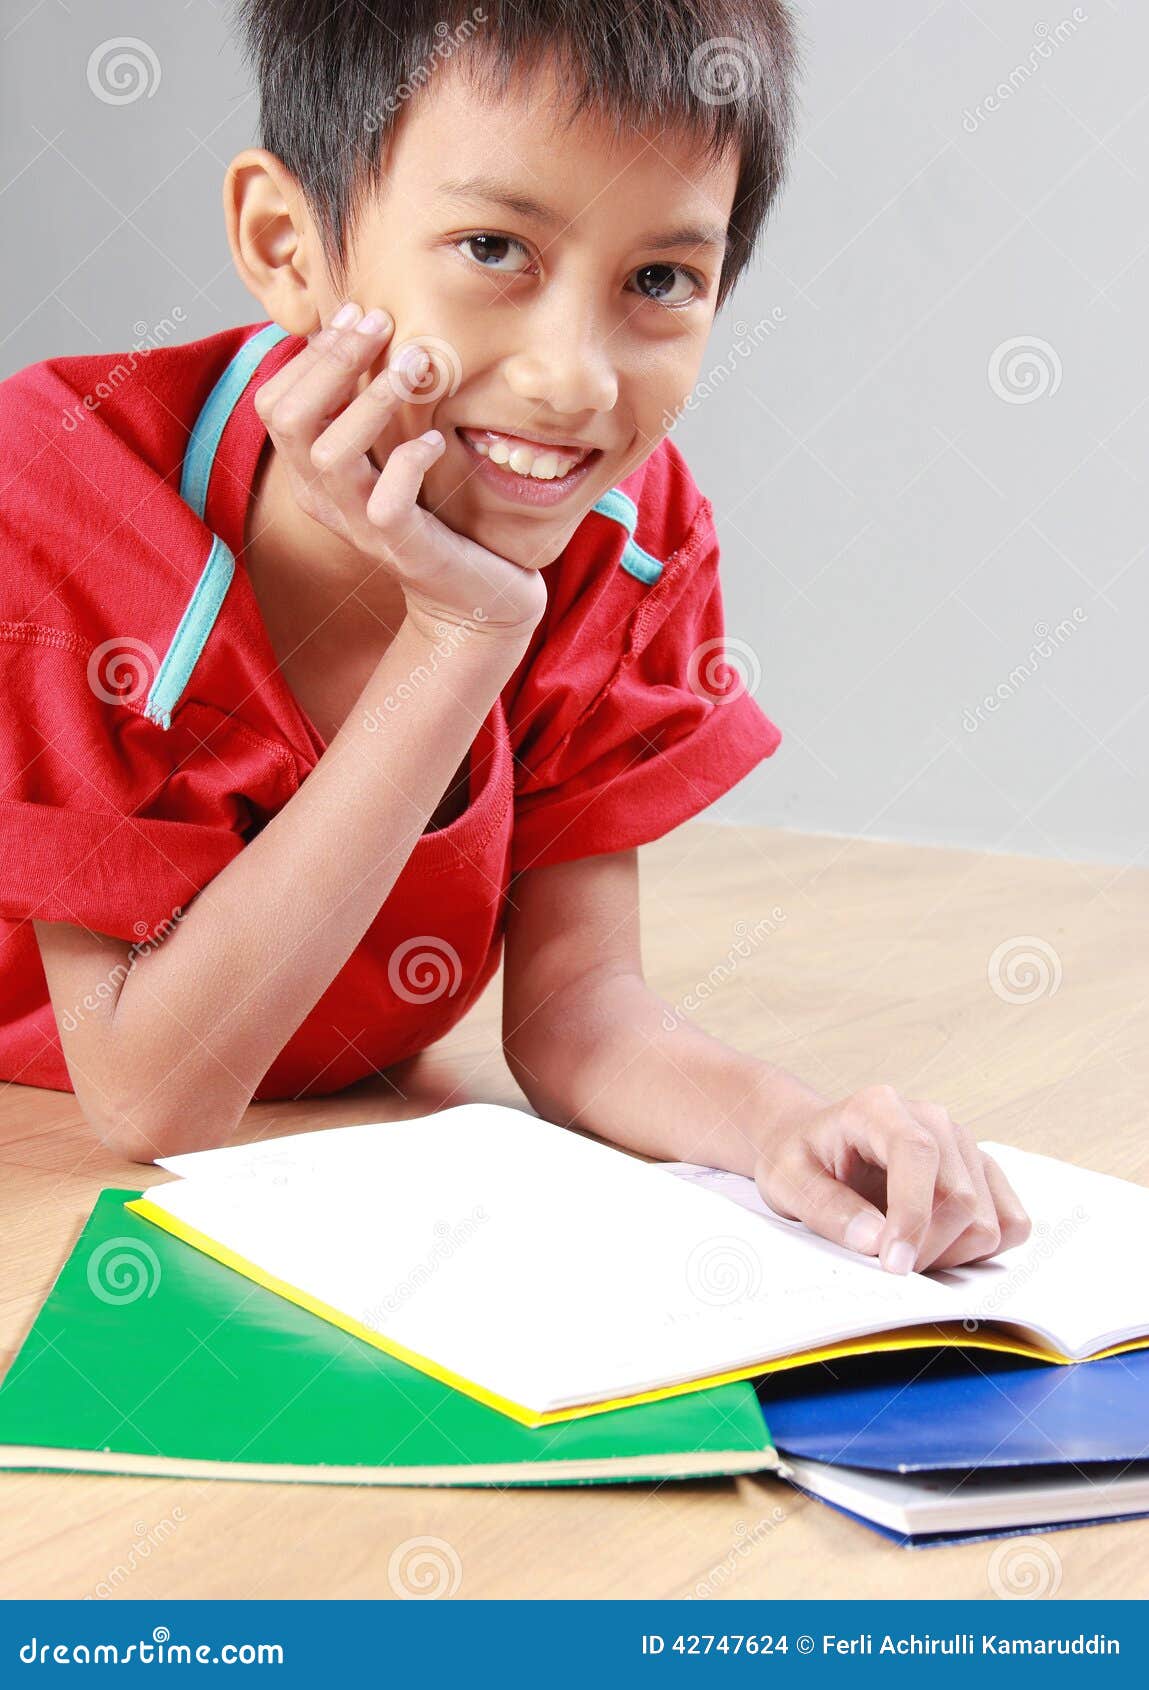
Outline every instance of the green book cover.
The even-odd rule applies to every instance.
[[[777,1467],[777,1459],[752,1385],[739,1383],[532,1430],[407,1366],[188,1246],[123,1207],[137,1192],[105,1190],[0,1388],[0,1468],[371,1484],[547,1484],[719,1475]]]

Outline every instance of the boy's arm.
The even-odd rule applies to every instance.
[[[133,961],[128,944],[65,924],[35,924],[69,1075],[84,1114],[108,1148],[138,1162],[224,1142],[233,1132],[265,1072],[356,947],[390,892],[484,716],[522,657],[522,644],[478,635],[442,656],[408,618],[401,626],[345,723],[291,800],[197,896],[159,946]],[[398,710],[384,705],[420,667],[431,674]],[[102,1012],[76,1020],[66,1012],[86,997],[99,999]],[[368,715],[384,724],[376,733],[362,729]]]
[[[891,1086],[875,1085],[833,1103],[779,1066],[738,1051],[705,1033],[652,991],[643,978],[638,928],[637,865],[634,850],[526,871],[513,882],[504,961],[504,1048],[509,1067],[531,1105],[546,1119],[579,1126],[607,1140],[659,1159],[695,1161],[754,1177],[768,1204],[831,1239],[880,1258],[893,1271],[955,1265],[1022,1242],[1030,1223],[1002,1172],[940,1105],[902,1098]]]
[[[521,662],[547,597],[540,577],[453,533],[416,502],[425,472],[445,443],[437,431],[393,446],[381,471],[366,458],[407,390],[389,365],[364,388],[358,387],[391,336],[390,318],[352,306],[350,321],[319,333],[260,389],[254,403],[287,470],[298,507],[361,552],[365,566],[386,567],[400,577],[407,616],[330,745],[291,799],[199,893],[159,947],[133,959],[126,944],[67,924],[35,924],[68,1072],[86,1118],[109,1147],[137,1161],[221,1143],[233,1132],[265,1072],[354,951],[385,901],[482,721]],[[74,1024],[69,1007],[94,996],[104,1011]]]

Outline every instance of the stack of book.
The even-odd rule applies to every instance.
[[[360,1484],[565,1484],[770,1472],[908,1542],[1125,1516],[1149,1510],[1147,1417],[1149,1298],[1138,1249],[1149,1222],[1149,1190],[1039,1156],[989,1144],[1035,1222],[1029,1241],[985,1263],[900,1278],[770,1212],[749,1180],[690,1164],[649,1164],[515,1109],[473,1103],[408,1121],[342,1128],[163,1159],[174,1179],[141,1193],[104,1191],[0,1390],[0,1467]]]

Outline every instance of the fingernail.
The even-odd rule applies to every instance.
[[[442,434],[436,430],[428,430],[420,438],[427,443],[436,446],[442,444],[443,440]]]
[[[878,1240],[883,1222],[879,1215],[861,1210],[851,1219],[844,1236],[845,1247],[863,1254],[872,1255],[876,1253]]]
[[[357,332],[364,335],[372,335],[380,333],[388,326],[389,320],[386,313],[377,309],[373,309],[366,314],[357,326]]]
[[[430,368],[430,359],[425,350],[417,346],[410,346],[403,349],[396,362],[400,374],[413,380],[420,380]]]
[[[331,326],[342,329],[348,327],[355,322],[359,315],[360,309],[357,304],[351,301],[346,301],[331,319]]]
[[[906,1275],[912,1270],[916,1253],[912,1245],[904,1240],[897,1240],[888,1248],[883,1265],[887,1271],[899,1275]]]

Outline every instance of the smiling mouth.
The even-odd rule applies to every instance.
[[[493,430],[461,427],[457,431],[476,454],[520,477],[542,481],[563,480],[599,452],[598,448],[571,444],[555,445]]]
[[[566,443],[559,446],[483,428],[457,427],[455,432],[475,464],[474,473],[480,483],[500,497],[520,505],[543,507],[558,503],[584,482],[591,468],[604,456],[603,449]]]

